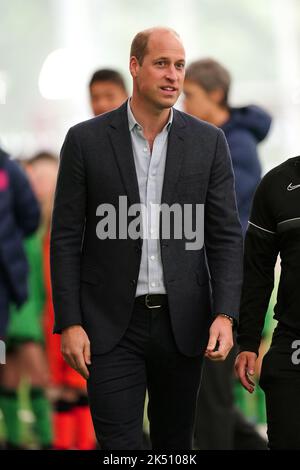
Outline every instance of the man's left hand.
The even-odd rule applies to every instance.
[[[224,316],[218,315],[215,319],[211,326],[209,331],[210,335],[209,340],[205,354],[205,358],[206,357],[213,361],[224,361],[229,353],[233,346],[233,341],[232,324],[230,320]],[[216,351],[217,343],[218,341],[218,348]]]

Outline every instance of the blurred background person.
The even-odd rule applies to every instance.
[[[45,291],[45,302],[43,314],[47,358],[49,366],[49,382],[50,388],[49,392],[53,406],[53,448],[63,450],[73,449],[82,450],[90,450],[95,448],[95,438],[86,393],[86,381],[64,361],[60,351],[60,342],[58,337],[52,333],[54,320],[50,279],[49,250],[49,243],[52,208],[58,169],[58,157],[43,151],[30,160],[31,180],[40,201],[43,215],[43,268]]]
[[[0,150],[0,279],[0,337],[6,340],[8,324],[10,320],[9,316],[10,306],[14,305],[16,316],[20,313],[28,297],[28,264],[23,244],[24,239],[31,236],[37,230],[40,219],[40,213],[38,203],[25,174],[16,161],[11,160],[7,154]],[[7,378],[11,368],[6,364],[1,367],[0,384],[0,406],[6,427],[7,439],[7,447],[13,448],[19,444],[16,418],[17,414],[17,391]]]
[[[268,134],[271,123],[271,118],[269,114],[258,106],[251,105],[238,108],[230,106],[228,100],[231,83],[231,75],[225,67],[210,57],[193,62],[187,67],[184,88],[184,106],[186,111],[198,118],[209,122],[219,127],[224,131],[230,150],[235,178],[235,185],[238,211],[244,234],[247,228],[251,205],[255,190],[261,178],[261,167],[257,151],[257,146]],[[266,448],[265,442],[258,434],[252,425],[248,423],[234,406],[234,382],[233,369],[235,353],[233,349],[224,363],[216,363],[206,360],[198,400],[198,406],[195,433],[195,445],[201,449],[237,449],[241,448],[256,449]]]
[[[7,334],[7,362],[3,374],[3,385],[12,391],[15,398],[11,404],[9,418],[6,423],[8,431],[6,449],[21,448],[24,444],[22,440],[22,424],[19,419],[21,406],[19,397],[20,387],[24,380],[28,388],[28,400],[34,419],[34,434],[36,445],[43,449],[49,449],[52,445],[52,429],[50,404],[46,394],[46,389],[48,385],[49,373],[45,350],[43,319],[45,300],[45,289],[43,273],[43,251],[44,225],[46,209],[45,204],[50,205],[49,198],[49,190],[53,176],[53,172],[50,167],[46,168],[45,178],[41,178],[42,171],[36,163],[39,159],[39,155],[31,159],[21,162],[26,172],[34,192],[39,202],[41,211],[41,217],[39,229],[24,241],[24,246],[29,266],[29,290],[28,299],[24,305],[18,310],[11,308]]]
[[[117,71],[112,69],[101,69],[94,72],[89,83],[90,101],[93,112],[95,116],[111,111],[119,107],[128,97],[125,81],[121,74]]]
[[[239,215],[244,234],[246,230],[254,192],[261,178],[261,167],[256,146],[265,139],[269,131],[271,123],[271,116],[260,107],[253,105],[238,108],[229,106],[228,99],[231,83],[231,76],[224,66],[211,58],[198,60],[190,64],[186,72],[184,92],[184,105],[186,112],[215,125],[224,131],[230,149],[235,177],[235,186]]]

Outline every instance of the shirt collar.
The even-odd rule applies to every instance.
[[[129,130],[132,131],[136,126],[140,131],[142,128],[142,127],[136,120],[131,109],[130,103],[130,99],[132,98],[129,98],[127,102],[127,112],[128,116]],[[169,118],[167,123],[164,127],[162,131],[166,130],[169,131],[173,120],[173,109],[171,106],[170,111],[170,113]]]

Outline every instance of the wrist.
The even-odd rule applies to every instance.
[[[234,325],[234,321],[233,317],[230,316],[230,315],[222,313],[221,313],[216,316],[218,317],[222,317],[226,319],[230,322],[233,327]]]

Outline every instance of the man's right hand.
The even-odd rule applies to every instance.
[[[257,358],[257,354],[253,352],[246,351],[242,351],[237,357],[235,363],[235,371],[238,378],[243,387],[250,393],[253,393],[255,386],[254,381],[250,377],[254,376],[255,369],[255,365]]]
[[[79,325],[73,325],[64,329],[61,334],[61,351],[65,361],[85,379],[87,380],[89,376],[89,372],[87,366],[91,364],[90,345],[89,339],[84,329]]]

